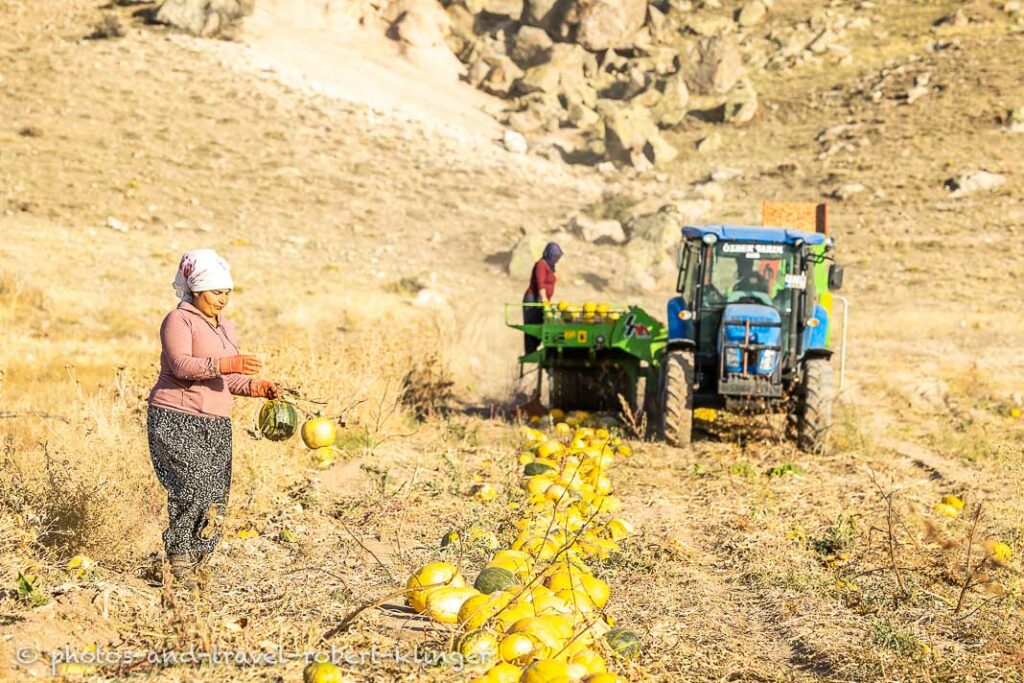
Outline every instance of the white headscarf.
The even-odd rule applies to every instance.
[[[182,256],[173,285],[178,298],[183,301],[191,302],[194,293],[213,290],[229,290],[234,288],[228,263],[212,249],[201,249],[188,252]]]

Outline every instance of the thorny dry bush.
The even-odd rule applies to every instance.
[[[443,415],[450,409],[454,396],[453,391],[454,383],[451,372],[437,351],[433,351],[415,361],[414,365],[407,371],[402,379],[401,400],[404,405],[411,410],[417,419],[424,420]]]

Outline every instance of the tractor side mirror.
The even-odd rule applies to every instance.
[[[829,269],[828,282],[830,291],[838,291],[842,288],[844,272],[843,266],[836,264],[832,264]]]

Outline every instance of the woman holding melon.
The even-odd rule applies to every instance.
[[[262,366],[255,356],[241,354],[234,326],[221,316],[233,287],[229,266],[214,250],[205,249],[188,252],[181,259],[173,286],[181,303],[164,318],[160,332],[162,348],[159,377],[148,399],[148,441],[153,468],[168,497],[168,528],[162,533],[166,553],[175,582],[191,589],[221,537],[231,479],[232,435],[230,415],[233,395],[275,399],[283,392],[278,384],[254,377]]]

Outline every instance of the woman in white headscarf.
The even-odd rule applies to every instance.
[[[162,536],[174,581],[185,588],[195,587],[197,578],[204,579],[206,563],[221,538],[231,479],[232,438],[230,415],[233,395],[267,398],[279,398],[282,389],[276,383],[254,378],[262,365],[255,356],[241,354],[233,325],[221,315],[234,286],[227,262],[211,249],[190,251],[182,257],[173,285],[181,303],[165,317],[160,332],[162,348],[159,377],[149,396],[148,436],[151,459],[158,478],[168,495],[168,526]]]

